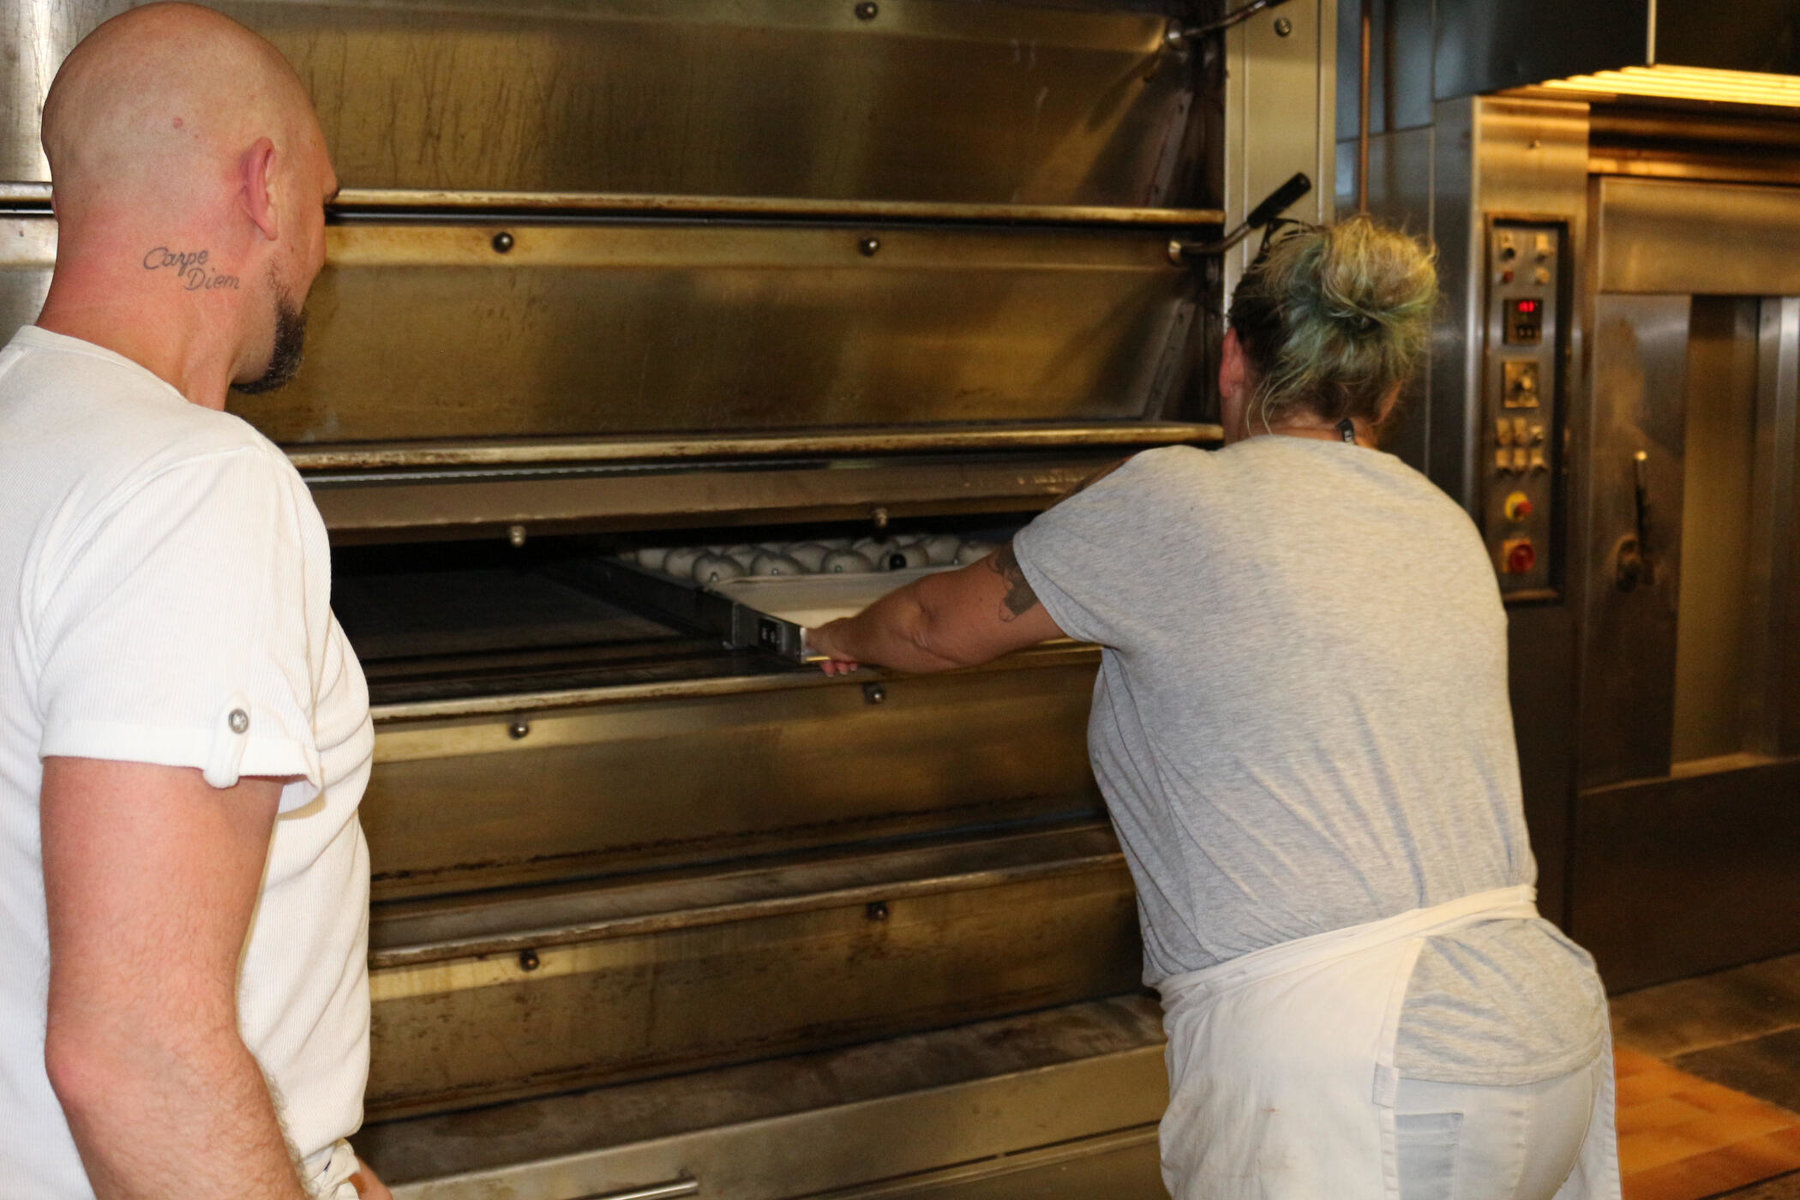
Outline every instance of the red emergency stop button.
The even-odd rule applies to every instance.
[[[1503,544],[1501,554],[1503,567],[1506,573],[1517,575],[1529,573],[1536,564],[1537,554],[1535,547],[1529,539],[1510,539]]]
[[[1504,514],[1509,521],[1515,522],[1522,522],[1531,516],[1534,510],[1530,498],[1522,492],[1515,491],[1508,496],[1504,503]]]

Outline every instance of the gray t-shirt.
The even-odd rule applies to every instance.
[[[1051,616],[1067,634],[1105,647],[1090,722],[1090,756],[1138,888],[1148,985],[1272,945],[1536,879],[1523,818],[1507,686],[1506,619],[1483,543],[1466,514],[1425,478],[1388,454],[1335,442],[1263,435],[1214,453],[1183,447],[1149,450],[1038,518],[1014,539],[1019,563]],[[1588,956],[1545,921],[1503,920],[1429,940],[1409,983],[1396,1064],[1407,1076],[1452,1082],[1513,1085],[1548,1078],[1591,1062],[1605,1035],[1603,995]]]

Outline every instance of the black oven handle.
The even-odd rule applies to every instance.
[[[1182,27],[1179,31],[1180,38],[1195,39],[1227,30],[1247,20],[1258,13],[1284,4],[1288,0],[1251,0],[1253,1],[1212,22],[1193,26]]]
[[[1312,181],[1303,171],[1294,175],[1264,199],[1239,226],[1218,241],[1209,243],[1185,242],[1175,238],[1168,244],[1168,257],[1177,265],[1222,254],[1237,246],[1255,230],[1267,225],[1289,207],[1312,190]]]

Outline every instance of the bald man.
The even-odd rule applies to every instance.
[[[302,302],[324,259],[323,206],[338,187],[315,114],[297,75],[267,41],[206,8],[166,3],[134,10],[103,24],[68,56],[45,103],[43,133],[60,233],[54,277],[41,315],[0,352],[0,939],[0,1191],[11,1200],[87,1197],[346,1198],[387,1193],[358,1170],[345,1138],[359,1126],[367,1066],[367,853],[356,814],[373,746],[363,674],[329,609],[330,564],[323,525],[302,481],[274,445],[224,409],[227,390],[277,387],[299,364]]]

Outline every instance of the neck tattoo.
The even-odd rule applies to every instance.
[[[215,264],[209,263],[209,249],[173,251],[166,246],[157,246],[146,253],[140,263],[145,271],[169,270],[178,280],[185,291],[203,291],[221,288],[239,289],[239,277],[220,272]]]

